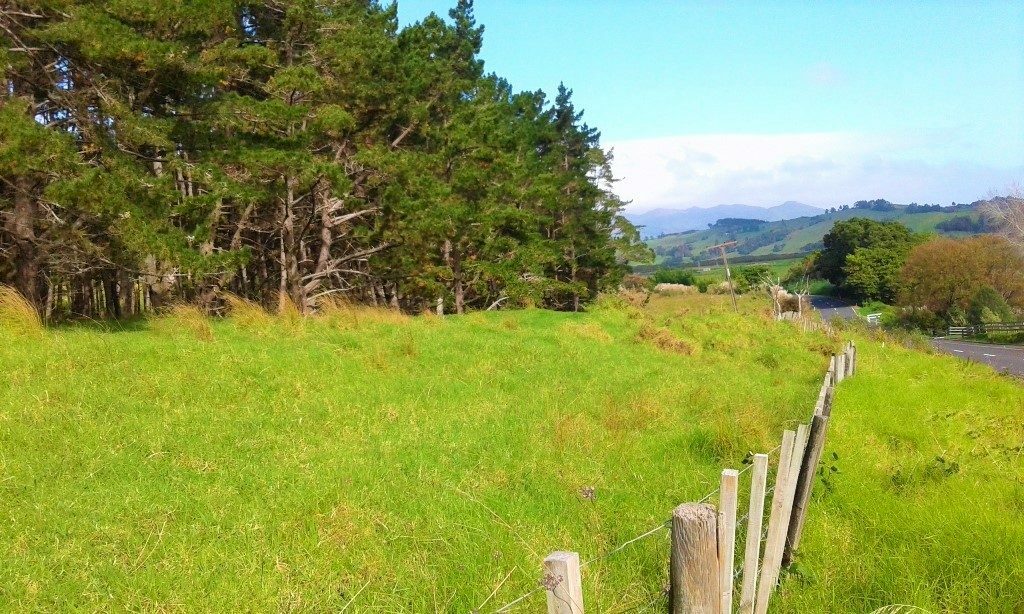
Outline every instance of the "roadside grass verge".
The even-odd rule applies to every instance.
[[[843,383],[837,392],[823,464],[823,476],[816,485],[800,556],[781,586],[779,612],[866,612],[890,604],[907,604],[932,612],[1021,612],[1024,604],[1024,524],[1019,520],[1024,509],[1024,389],[1018,380],[997,374],[986,366],[906,348],[902,340],[877,331],[874,335],[854,335],[859,347],[857,376]]]

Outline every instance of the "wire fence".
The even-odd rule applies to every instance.
[[[555,552],[544,560],[545,573],[534,588],[494,610],[495,614],[510,612],[541,591],[548,591],[548,612],[564,611],[559,604],[580,605],[567,611],[582,611],[583,596],[581,570],[610,558],[638,543],[671,528],[673,543],[670,559],[669,586],[688,586],[688,591],[683,592],[664,588],[649,601],[643,599],[616,613],[647,607],[670,594],[673,611],[724,609],[735,596],[735,581],[743,575],[745,561],[760,557],[760,544],[764,547],[760,568],[753,572],[753,583],[744,577],[740,602],[752,608],[756,594],[756,611],[764,612],[778,581],[781,569],[788,566],[799,543],[814,477],[822,453],[836,385],[856,372],[857,353],[854,344],[848,343],[842,353],[833,356],[818,397],[811,420],[785,432],[781,444],[763,455],[768,457],[781,450],[774,483],[767,488],[767,463],[748,456],[741,471],[724,470],[719,486],[696,501],[678,507],[672,517],[598,555],[581,562],[576,552]],[[755,462],[759,468],[751,483],[751,509],[736,519],[739,478],[755,467]],[[719,498],[718,513],[702,505],[720,493],[722,488],[728,489]],[[739,536],[747,545],[747,553],[736,561],[735,545]],[[768,495],[772,495],[768,523],[762,522]],[[759,526],[755,549],[749,533],[750,525]],[[713,584],[707,576],[709,565],[717,570]],[[485,603],[497,593],[495,588]],[[706,561],[708,551],[714,560]]]
[[[586,560],[580,564],[581,570],[592,564],[601,562],[608,559],[632,545],[671,527],[672,521],[671,517],[648,530],[618,545],[609,551]],[[535,588],[525,593],[495,610],[493,614],[500,614],[511,611],[517,606],[539,592],[546,590],[545,580],[541,578]],[[705,503],[720,492],[720,488],[716,488],[704,496],[696,503]],[[747,464],[742,470],[738,472],[737,477],[744,475],[752,468],[754,464]],[[781,444],[766,453],[770,456],[781,449]],[[649,603],[654,603],[666,594],[662,590],[655,599]],[[749,517],[749,513],[736,521],[740,524]],[[641,604],[635,608],[624,610],[622,612],[632,611],[645,605]],[[766,495],[774,491],[774,485],[766,491]],[[736,574],[738,575],[742,570],[742,563]]]

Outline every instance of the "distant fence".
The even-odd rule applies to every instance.
[[[648,531],[619,545],[604,555],[582,562],[577,551],[555,551],[543,560],[544,575],[537,588],[502,606],[496,612],[508,612],[542,589],[547,595],[547,613],[552,614],[584,614],[582,570],[595,561],[609,557],[630,545],[668,528],[671,532],[668,595],[669,609],[672,614],[732,614],[734,607],[742,614],[765,614],[782,569],[788,566],[800,543],[815,477],[824,448],[836,385],[856,372],[857,348],[851,341],[842,353],[832,357],[809,422],[783,433],[774,485],[768,489],[769,457],[775,450],[753,456],[751,465],[741,471],[726,469],[722,471],[719,489],[695,503],[685,503],[675,508],[671,518]],[[738,520],[739,476],[752,469],[748,513]],[[746,538],[742,550],[737,545],[737,526],[746,521]],[[771,497],[767,528],[764,524],[766,496]],[[708,503],[716,493],[718,497],[717,507]],[[742,552],[742,561],[736,566],[737,551]]]
[[[1024,331],[1024,322],[1017,322],[1015,323],[998,323],[980,324],[971,326],[957,327],[949,327],[947,335],[951,336],[967,337],[996,332],[1011,332]]]

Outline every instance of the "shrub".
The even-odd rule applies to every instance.
[[[909,309],[900,311],[896,319],[897,325],[902,328],[913,330],[913,329],[922,330],[933,332],[943,332],[947,327],[947,323],[942,317],[928,309],[918,308],[920,309]]]
[[[664,283],[671,284],[696,285],[696,278],[692,271],[680,269],[662,269],[655,272],[651,279],[656,284]]]
[[[1003,296],[990,286],[986,286],[977,291],[971,301],[967,311],[967,319],[970,324],[982,324],[1009,321],[1013,320],[1013,313]]]
[[[636,291],[649,291],[654,284],[654,281],[650,278],[639,275],[633,275],[631,274],[624,277],[621,283],[621,287],[627,290]]]

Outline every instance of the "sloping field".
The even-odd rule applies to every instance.
[[[693,253],[709,259],[714,255],[702,253],[710,246],[730,240],[738,240],[741,255],[754,255],[790,254],[814,251],[807,247],[819,244],[836,222],[856,217],[864,217],[881,221],[896,221],[907,226],[915,232],[943,234],[949,236],[963,236],[968,233],[942,232],[936,228],[937,224],[957,217],[968,216],[976,220],[980,214],[972,211],[908,213],[902,208],[892,211],[877,211],[869,209],[850,209],[826,213],[820,215],[766,223],[758,228],[742,231],[726,230],[714,228],[693,232],[672,234],[648,240],[647,244],[653,249],[661,251],[656,260],[659,264],[666,261],[664,252],[688,243]],[[749,249],[748,245],[757,245],[756,249]],[[770,235],[772,239],[764,239]]]
[[[585,559],[599,556],[666,519],[672,507],[714,490],[722,466],[739,467],[747,452],[773,449],[783,428],[808,418],[828,355],[840,341],[769,320],[756,297],[743,297],[744,316],[728,313],[728,298],[702,295],[657,300],[644,311],[610,304],[581,315],[535,311],[410,318],[364,309],[340,309],[315,321],[249,315],[209,323],[188,313],[122,328],[78,327],[6,336],[0,350],[0,484],[4,521],[0,526],[0,602],[19,610],[471,611],[491,611],[538,586],[541,558],[554,549],[577,549]],[[861,371],[838,395],[827,449],[837,470],[818,486],[798,564],[783,580],[777,612],[863,611],[889,603],[914,603],[935,611],[1016,611],[1024,602],[1022,576],[1024,488],[1022,387],[979,367],[861,339]],[[668,536],[657,534],[583,570],[588,610],[662,611]],[[524,612],[543,608],[539,591],[519,604]]]

